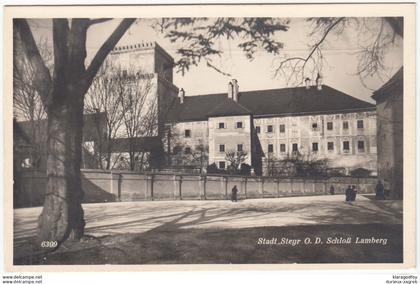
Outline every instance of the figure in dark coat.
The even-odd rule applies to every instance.
[[[236,185],[232,188],[231,193],[231,201],[233,202],[237,202],[237,194],[238,190],[236,186]]]
[[[378,200],[385,200],[385,190],[384,186],[381,181],[382,180],[379,180],[376,186],[375,190],[376,194],[375,199]]]
[[[331,185],[330,188],[330,194],[333,195],[335,194],[335,189],[333,185]]]
[[[346,190],[345,193],[346,198],[345,200],[346,202],[350,202],[351,200],[352,191],[352,187],[349,185]]]

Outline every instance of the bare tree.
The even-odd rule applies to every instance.
[[[114,47],[135,19],[124,19],[106,40],[93,58],[88,67],[85,66],[86,52],[86,42],[87,30],[93,25],[110,19],[93,19],[83,18],[69,19],[61,18],[52,20],[53,47],[54,59],[52,77],[41,55],[28,23],[25,19],[13,19],[13,25],[14,45],[19,47],[14,56],[26,59],[34,71],[33,87],[38,92],[48,117],[47,142],[47,177],[46,195],[42,212],[39,218],[38,236],[40,241],[57,241],[59,244],[67,239],[79,239],[83,236],[85,227],[84,214],[81,204],[83,197],[80,169],[81,165],[83,115],[84,105],[84,97],[100,67],[108,54]]]
[[[16,116],[27,121],[34,121],[46,118],[46,114],[39,95],[33,84],[33,80],[36,75],[36,71],[31,65],[25,57],[14,57],[13,62],[14,66],[13,71],[13,107]],[[52,52],[48,46],[48,45],[46,40],[41,40],[39,47],[39,53],[46,63],[49,70],[51,66]],[[19,46],[14,46],[15,52],[20,52]]]
[[[105,126],[101,124],[103,123],[99,117],[95,121],[95,129],[97,134],[96,141],[98,145],[95,148],[95,154],[100,168],[108,169],[112,168],[112,156],[115,144],[115,140],[118,136],[120,130],[123,123],[122,92],[124,91],[121,87],[121,74],[120,69],[115,62],[108,59],[102,66],[89,89],[85,99],[85,106],[86,112],[98,115],[104,113]]]
[[[317,155],[307,154],[302,154],[298,152],[281,158],[280,158],[270,153],[265,159],[265,174],[269,176],[284,176],[315,177],[322,177],[326,175],[328,166],[328,159],[318,157]]]
[[[117,80],[119,89],[118,93],[120,98],[122,115],[122,120],[125,127],[125,136],[128,140],[128,148],[130,170],[137,168],[141,170],[146,163],[148,156],[145,151],[139,151],[138,138],[143,137],[158,136],[158,95],[150,74],[144,74],[140,71],[135,72],[133,67],[128,70],[120,70]]]
[[[225,155],[226,156],[225,159],[230,163],[229,168],[233,173],[237,173],[241,164],[247,159],[247,155],[248,155],[246,151],[235,151],[229,150],[231,151],[227,151]]]
[[[38,92],[34,87],[33,83],[33,79],[36,75],[34,70],[26,58],[22,57],[14,57],[13,62],[14,66],[13,71],[13,110],[15,118],[28,122],[29,126],[27,130],[32,142],[31,152],[31,158],[32,162],[41,159],[43,146],[46,142],[44,127],[40,120],[46,118],[45,110]],[[48,46],[47,41],[43,39],[44,40],[40,40],[39,49],[41,57],[44,59],[49,69],[51,68],[52,52]],[[14,53],[21,52],[18,46],[14,46]]]

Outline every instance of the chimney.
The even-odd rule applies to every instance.
[[[239,87],[238,83],[236,79],[232,79],[232,84],[233,88],[232,99],[236,102],[238,101],[239,91]]]
[[[311,82],[310,78],[306,77],[305,82],[306,89],[310,89],[310,86]]]
[[[179,89],[179,91],[178,95],[181,105],[184,101],[185,95],[185,92],[183,88]]]
[[[322,90],[322,75],[321,75],[318,73],[316,80],[317,90]]]
[[[229,99],[233,99],[233,85],[230,81],[228,84],[228,97]]]

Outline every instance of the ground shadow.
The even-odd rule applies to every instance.
[[[154,230],[145,233],[111,236],[85,241],[85,245],[77,244],[72,250],[64,249],[45,256],[15,259],[15,264],[154,264],[226,264],[230,263],[245,264],[268,263],[399,263],[403,262],[402,245],[402,225],[374,224],[362,224],[360,225],[319,225],[230,229],[182,229],[174,231]],[[367,239],[373,238],[386,240],[386,244],[356,244],[356,238]],[[328,239],[351,238],[351,244],[327,244]],[[281,245],[283,239],[302,240],[298,245]],[[271,240],[276,239],[276,244],[258,244],[261,239]],[[306,238],[310,239],[312,244],[303,244]],[[316,238],[320,238],[323,244],[315,244]]]

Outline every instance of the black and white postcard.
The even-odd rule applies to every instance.
[[[414,4],[280,4],[268,5],[42,6],[5,7],[5,116],[5,238],[7,242],[5,260],[11,271],[49,271],[58,265],[64,270],[117,270],[129,265],[137,270],[160,269],[223,269],[228,267],[265,269],[310,268],[358,268],[413,268],[415,261],[415,180],[414,167],[415,103]]]

